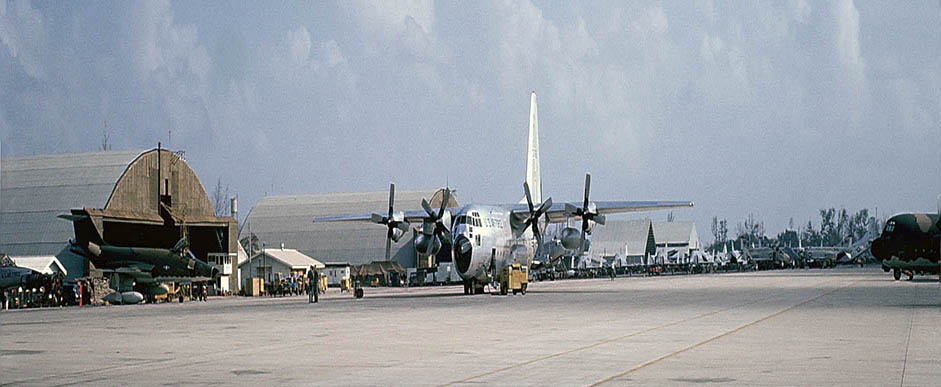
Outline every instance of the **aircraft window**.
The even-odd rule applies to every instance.
[[[456,225],[465,224],[467,223],[467,217],[463,215],[459,216],[458,216],[455,223]]]
[[[891,221],[886,224],[885,231],[890,233],[894,231],[895,223],[894,221]]]

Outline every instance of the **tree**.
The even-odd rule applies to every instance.
[[[107,125],[107,121],[105,121],[104,126],[102,139],[101,146],[101,151],[109,151],[113,148],[110,142],[110,135],[108,131]]]
[[[724,243],[728,240],[728,233],[727,220],[724,219],[719,222],[719,232],[720,240],[723,244]]]
[[[828,209],[821,209],[820,212],[821,219],[820,232],[823,244],[834,245],[834,242],[837,238],[836,233],[835,216],[836,212],[834,208]]]
[[[260,251],[262,246],[260,240],[256,235],[252,233],[248,236],[243,238],[239,241],[246,253],[251,254],[254,252]]]
[[[837,225],[836,229],[837,233],[837,244],[842,245],[850,236],[850,228],[851,230],[850,219],[847,210],[844,208],[842,208],[839,213],[839,217],[837,219]]]
[[[230,193],[230,189],[228,185],[224,187],[222,186],[221,177],[217,179],[217,183],[211,196],[212,206],[216,216],[222,216],[231,215],[229,212],[228,200]]]
[[[713,216],[711,223],[711,231],[714,238],[714,244],[720,242],[719,224],[717,216]]]

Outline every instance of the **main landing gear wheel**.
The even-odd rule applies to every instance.
[[[901,273],[900,269],[896,268],[894,268],[893,271],[893,276],[896,281],[900,280],[901,278]]]

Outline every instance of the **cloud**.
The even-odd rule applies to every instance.
[[[16,59],[24,71],[32,78],[44,78],[45,74],[41,54],[46,42],[45,20],[40,12],[34,8],[28,0],[18,0],[9,5],[6,1],[0,2],[0,40],[6,47],[10,56]]]
[[[310,34],[304,26],[300,26],[295,30],[290,33],[290,53],[295,65],[300,67],[306,65],[311,52],[311,39]]]
[[[842,200],[848,205],[896,198],[866,182],[886,171],[869,160],[887,152],[904,155],[941,147],[935,134],[941,110],[938,31],[924,7],[844,2],[819,7],[805,1],[738,3],[703,1],[695,3],[619,2],[591,8],[579,3],[546,4],[518,1],[456,3],[408,2],[316,2],[293,10],[246,2],[229,8],[197,3],[50,4],[0,1],[0,65],[9,71],[0,72],[0,131],[4,155],[94,150],[107,119],[117,149],[151,146],[173,131],[173,147],[184,148],[203,179],[210,182],[220,175],[238,185],[246,205],[265,192],[305,192],[383,189],[393,179],[403,187],[422,188],[450,181],[461,186],[463,198],[497,202],[519,196],[529,91],[538,92],[546,190],[559,200],[580,195],[581,174],[590,169],[597,177],[599,199],[692,199],[705,204],[696,213],[739,218],[740,213],[763,207],[768,216],[802,211],[813,214],[812,203]],[[920,185],[911,190],[933,190],[915,174],[938,175],[936,166],[903,175]],[[855,187],[845,192],[805,187],[819,185]],[[782,187],[781,181],[798,182],[799,188]]]
[[[837,21],[836,47],[839,61],[844,70],[857,89],[857,93],[861,93],[865,85],[865,62],[861,54],[860,48],[859,25],[859,14],[852,0],[841,0],[834,4]]]
[[[407,30],[409,24],[417,25],[423,32],[433,33],[435,15],[433,2],[429,0],[408,0],[392,2],[373,2],[362,0],[340,2],[340,4],[357,19],[357,23],[361,26],[367,35],[376,35],[383,40],[393,40]]]

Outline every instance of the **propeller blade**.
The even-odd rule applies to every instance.
[[[599,224],[604,225],[606,220],[605,216],[603,215],[595,215],[593,218],[594,221]]]
[[[576,207],[573,205],[568,203],[564,203],[564,210],[566,214],[573,216],[578,216],[580,211],[580,208]]]
[[[532,213],[534,208],[534,206],[531,197],[531,193],[530,188],[527,182],[524,182],[523,184],[525,195],[530,213]]]
[[[385,224],[386,223],[385,218],[381,215],[374,213],[372,214],[371,215],[371,221],[375,223],[381,224]]]
[[[540,206],[538,210],[535,212],[539,215],[536,216],[537,218],[546,212],[552,205],[552,200],[551,198],[547,198]]]
[[[404,232],[406,232],[409,230],[410,224],[407,222],[401,221],[403,222],[395,222],[395,227],[399,229]]]
[[[395,187],[394,183],[390,183],[389,205],[388,218],[388,219],[392,220],[393,215],[394,195]]]
[[[443,194],[443,196],[439,211],[436,219],[440,220],[442,217],[447,206],[448,202],[450,198],[450,189],[446,188]]]
[[[391,247],[391,227],[390,229],[390,235],[386,240],[385,257],[386,261],[390,261]]]
[[[585,186],[584,201],[583,208],[583,212],[587,212],[588,210],[589,201],[590,185],[591,176],[590,173],[586,173]]]
[[[436,216],[433,209],[432,208],[429,204],[427,200],[423,198],[421,203],[422,207],[430,217],[435,218]]]

